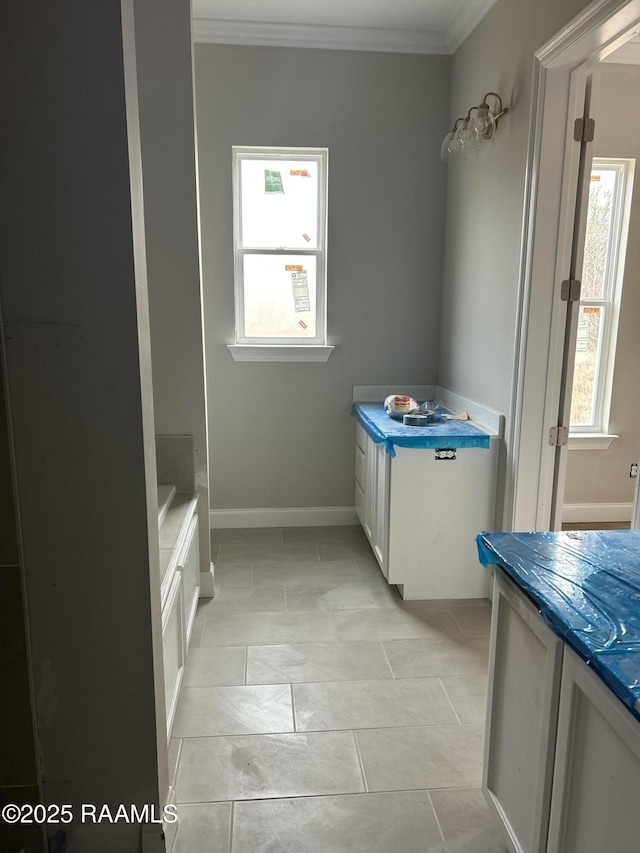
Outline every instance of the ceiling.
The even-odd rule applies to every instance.
[[[497,0],[381,0],[243,0],[193,0],[194,38],[198,41],[239,44],[272,44],[282,46],[295,46],[448,54],[456,50]]]

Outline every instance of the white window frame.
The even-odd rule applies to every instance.
[[[607,449],[617,436],[609,433],[609,427],[617,338],[625,265],[635,166],[635,159],[594,157],[592,163],[592,169],[611,169],[617,173],[613,203],[609,250],[606,265],[604,295],[602,299],[580,299],[580,307],[598,306],[602,307],[602,320],[600,353],[596,371],[596,388],[593,423],[589,425],[570,425],[569,449],[590,450]]]
[[[327,239],[327,206],[328,148],[316,148],[233,146],[234,275],[235,319],[235,343],[228,346],[229,350],[236,361],[307,361],[326,362],[335,347],[327,345],[326,251]],[[273,161],[315,161],[318,165],[318,175],[317,246],[312,248],[272,247],[265,248],[244,245],[242,231],[242,172],[241,167],[242,161],[253,159]],[[316,333],[314,337],[259,338],[246,335],[244,325],[244,259],[247,254],[308,256],[316,258]]]

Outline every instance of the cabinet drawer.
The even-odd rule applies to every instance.
[[[364,489],[365,483],[365,454],[362,448],[358,445],[356,445],[355,452],[355,472],[356,480],[360,485],[361,489]]]

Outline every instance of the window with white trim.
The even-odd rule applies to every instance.
[[[293,349],[305,360],[327,360],[308,356],[316,349],[331,350],[326,345],[326,242],[328,149],[233,147],[233,176],[235,283],[235,347],[230,347],[235,357],[246,358],[246,348],[259,348],[259,357],[267,358],[274,349],[287,360],[287,351]]]
[[[620,302],[622,290],[635,160],[628,159],[594,158],[592,164],[587,219],[571,405],[571,436],[607,435],[608,431]]]

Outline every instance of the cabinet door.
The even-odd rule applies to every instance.
[[[188,648],[197,607],[200,585],[200,559],[197,509],[192,516],[184,546],[178,559],[178,566],[183,578],[184,619],[185,637],[185,644]]]
[[[491,810],[514,853],[542,853],[546,850],[562,659],[563,644],[544,623],[532,605],[497,568],[494,589],[489,683],[483,778],[483,789]]]
[[[389,495],[390,457],[386,452],[383,445],[372,445],[372,452],[375,457],[374,521],[371,543],[376,557],[386,578],[388,574],[388,540],[389,518]]]
[[[374,443],[367,435],[366,439],[365,456],[364,507],[364,515],[363,528],[369,540],[373,543],[375,536],[376,514],[376,448]]]
[[[617,698],[586,665],[569,649],[565,647],[548,851],[554,853],[625,853],[638,850],[640,845],[640,814],[638,795],[640,788],[640,724]]]
[[[169,739],[177,704],[185,659],[184,628],[184,615],[182,578],[180,572],[176,572],[163,613],[163,658],[167,723],[167,735]]]

